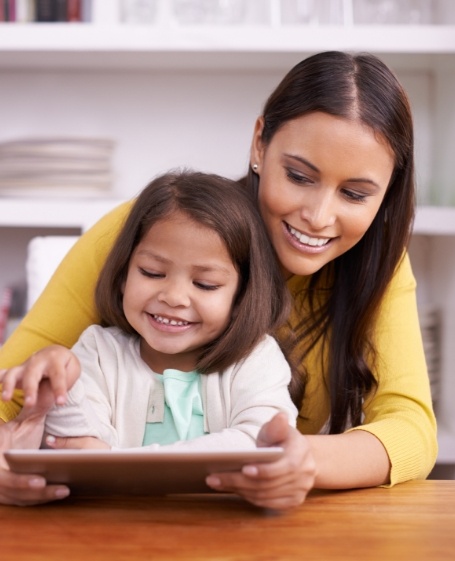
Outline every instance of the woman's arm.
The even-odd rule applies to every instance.
[[[381,308],[377,326],[376,341],[378,354],[375,372],[378,380],[378,389],[364,401],[364,424],[341,435],[303,435],[289,427],[278,417],[263,427],[259,437],[261,445],[282,445],[285,449],[285,457],[278,462],[257,466],[247,466],[240,474],[218,474],[209,478],[210,485],[222,491],[234,491],[256,504],[273,508],[289,508],[302,502],[312,486],[335,489],[390,485],[407,480],[426,477],[435,463],[437,451],[436,428],[415,302],[415,283],[407,255],[395,274]],[[320,394],[316,393],[311,397],[314,401],[306,410],[319,409],[318,400],[323,401]]]
[[[342,489],[377,486],[388,481],[390,465],[384,448],[377,438],[367,432],[359,431],[335,435],[324,435],[304,436],[288,425],[287,420],[281,415],[277,415],[261,429],[258,439],[258,446],[282,446],[285,451],[284,457],[277,462],[245,466],[242,473],[228,473],[211,475],[206,479],[209,486],[219,491],[236,493],[257,506],[283,510],[297,506],[303,502],[311,488]]]
[[[59,344],[69,348],[74,344],[84,329],[89,325],[99,321],[95,308],[93,298],[94,288],[100,271],[115,239],[130,209],[131,203],[124,203],[109,213],[83,235],[66,256],[37,301],[14,332],[0,349],[0,368],[8,368],[22,363],[37,350],[52,344]],[[11,403],[0,402],[0,419],[8,421],[18,414],[23,403],[21,392],[16,392]]]

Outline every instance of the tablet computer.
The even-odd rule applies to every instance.
[[[204,451],[126,450],[113,451],[109,450],[11,450],[3,452],[12,472],[43,475],[49,483],[59,483],[68,485],[72,495],[161,495],[187,493],[208,493],[214,491],[205,484],[205,477],[212,473],[240,470],[246,464],[275,461],[283,455],[283,449],[278,447],[252,449],[248,451],[228,450]]]

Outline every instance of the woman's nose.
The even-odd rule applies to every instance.
[[[334,197],[331,193],[314,193],[305,198],[305,200],[301,210],[301,219],[306,222],[313,231],[320,231],[335,224],[336,218],[336,209]]]

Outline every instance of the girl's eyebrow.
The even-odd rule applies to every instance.
[[[316,166],[304,158],[303,157],[291,154],[284,154],[285,157],[295,160],[305,165],[314,171],[319,173],[320,171]],[[376,190],[380,190],[382,188],[373,180],[368,178],[364,178],[360,177],[361,178],[348,178],[345,182],[354,183],[358,183],[369,184],[375,188]]]
[[[230,276],[232,272],[223,266],[221,265],[194,265],[193,268],[198,271],[203,272],[213,272],[213,271],[222,273],[228,276]]]
[[[217,271],[225,274],[230,276],[232,272],[222,265],[214,264],[209,265],[193,265],[192,268],[200,272],[210,272]],[[166,258],[160,255],[156,254],[151,251],[147,249],[142,249],[137,252],[138,255],[143,255],[147,257],[155,259],[155,260],[164,264],[171,264],[172,260]]]

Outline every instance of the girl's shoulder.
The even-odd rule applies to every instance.
[[[256,367],[259,365],[266,366],[270,369],[274,367],[281,367],[284,365],[288,366],[288,364],[277,340],[270,335],[265,335],[256,345],[248,355],[236,365]]]
[[[128,348],[131,344],[136,342],[137,337],[126,333],[117,327],[103,327],[94,323],[84,330],[75,346],[76,347],[82,345],[99,348],[103,347],[104,348],[108,347],[118,349],[120,350]]]

